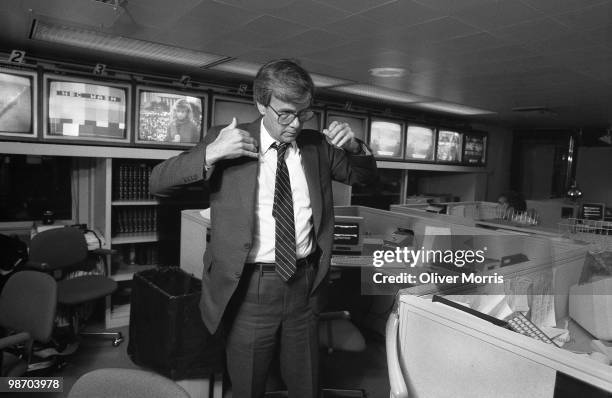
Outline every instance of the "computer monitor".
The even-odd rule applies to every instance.
[[[7,68],[0,68],[0,135],[5,136],[11,136],[25,138],[29,137],[34,139],[37,135],[37,112],[35,111],[37,104],[37,76],[36,72],[29,71],[15,70]]]
[[[366,142],[367,122],[367,116],[340,112],[338,111],[327,111],[325,124],[322,128],[327,128],[334,121],[348,123],[354,133],[356,138],[360,139],[361,141]]]
[[[334,225],[333,246],[333,253],[360,254],[363,246],[364,218],[360,216],[345,216],[335,215]]]
[[[249,123],[257,119],[261,116],[256,106],[253,101],[245,98],[225,96],[214,96],[212,102],[212,125],[217,126],[224,126],[230,124],[234,116],[237,120],[238,124],[245,123]]]
[[[605,210],[606,206],[602,203],[584,203],[581,207],[581,218],[588,220],[604,220]]]
[[[46,120],[43,131],[45,138],[82,141],[129,142],[131,85],[124,83],[101,81],[47,74],[44,78],[44,94],[43,103]]]
[[[190,93],[165,89],[137,86],[136,107],[137,112],[135,142],[139,144],[152,145],[159,145],[192,146],[198,143],[202,137],[202,132],[205,118],[206,102],[206,96],[199,93]]]
[[[438,133],[438,139],[436,155],[436,161],[447,163],[460,163],[462,159],[462,134],[455,131],[445,130],[440,130]]]
[[[416,125],[408,125],[407,130],[405,159],[412,161],[435,161],[435,129],[428,127]]]
[[[463,159],[464,163],[471,165],[484,165],[486,162],[486,155],[487,137],[485,134],[473,133],[466,133],[464,137],[464,142]]]
[[[369,143],[370,147],[373,152],[375,157],[379,158],[396,159],[403,159],[403,134],[404,126],[402,122],[394,120],[388,119],[372,118],[370,124],[370,138]]]

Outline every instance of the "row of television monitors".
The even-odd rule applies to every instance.
[[[131,85],[126,83],[99,81],[45,73],[43,77],[43,138],[48,139],[130,143],[130,124],[132,108]],[[402,120],[359,115],[328,110],[325,114],[325,123],[329,125],[333,120],[349,123],[357,137],[368,143],[377,158],[383,159],[479,165],[484,165],[486,161],[487,135],[483,133],[454,131],[406,123]],[[136,86],[135,107],[136,113],[134,143],[145,145],[193,146],[205,135],[208,104],[208,94],[142,86]],[[0,68],[0,135],[22,137],[37,137],[37,72]],[[228,124],[234,116],[240,122],[249,122],[259,117],[259,112],[252,102],[247,100],[214,95],[211,119],[213,125]],[[316,111],[315,116],[303,127],[320,130],[323,126],[324,111]]]

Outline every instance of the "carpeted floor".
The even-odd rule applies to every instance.
[[[367,336],[367,348],[364,352],[356,353],[335,352],[330,355],[324,353],[321,362],[321,379],[323,387],[328,388],[351,389],[364,389],[368,398],[385,398],[389,396],[389,390],[384,343],[380,337]],[[118,330],[123,333],[125,340],[119,347],[113,347],[109,340],[86,338],[82,340],[78,349],[74,354],[67,358],[67,365],[60,369],[53,369],[31,376],[50,376],[63,377],[64,388],[62,393],[27,393],[3,394],[3,396],[19,398],[30,397],[59,398],[67,397],[71,387],[80,376],[95,369],[112,367],[119,368],[140,368],[132,362],[127,353],[129,330],[126,326]],[[225,393],[225,398],[231,397],[231,393]]]

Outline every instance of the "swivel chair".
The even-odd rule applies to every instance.
[[[190,395],[179,385],[173,381],[157,374],[147,371],[132,369],[107,368],[105,369],[98,369],[85,374],[78,379],[68,394],[68,398],[112,398],[119,397],[142,398],[190,398]]]
[[[81,332],[78,313],[75,307],[112,294],[117,288],[117,282],[105,276],[88,274],[70,278],[64,278],[68,272],[87,266],[88,250],[86,239],[82,231],[72,227],[65,227],[40,232],[33,237],[30,244],[29,259],[25,267],[44,272],[51,272],[55,275],[60,274],[60,279],[58,283],[58,302],[61,308],[67,309],[70,316],[72,329],[75,335],[92,336],[103,336],[113,338],[113,346],[118,346],[123,340],[122,334],[118,332]],[[113,252],[99,248],[90,252],[97,255],[107,255]]]
[[[50,340],[56,312],[57,294],[57,282],[50,276],[36,271],[22,271],[14,274],[8,279],[0,294],[0,329],[5,329],[8,334],[0,339],[0,377],[17,377],[27,372],[31,357],[33,341],[44,343]]]

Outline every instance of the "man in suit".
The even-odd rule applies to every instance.
[[[311,130],[302,130],[303,123],[312,118],[314,84],[306,71],[290,60],[275,60],[261,67],[254,81],[254,98],[261,118],[251,123],[238,125],[235,118],[229,126],[212,128],[201,143],[190,150],[160,164],[153,170],[150,187],[153,194],[168,195],[178,186],[199,181],[206,183],[210,194],[211,216],[211,240],[205,252],[201,304],[202,317],[210,333],[216,333],[221,323],[226,335],[228,368],[234,398],[263,397],[267,373],[274,355],[279,352],[283,378],[292,397],[316,397],[318,393],[318,357],[317,304],[325,287],[332,247],[334,220],[331,181],[367,184],[377,180],[376,164],[367,147],[357,139],[348,124],[333,122],[321,133]]]

